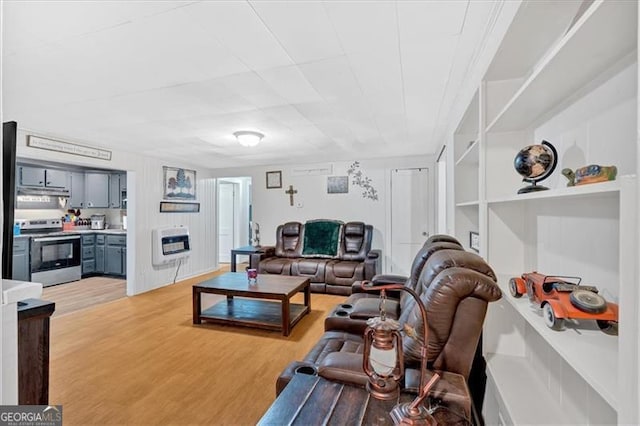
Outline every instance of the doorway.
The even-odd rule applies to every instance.
[[[408,276],[414,256],[429,236],[430,227],[429,196],[430,192],[429,181],[429,170],[425,168],[417,168],[413,169],[395,169],[391,171],[391,251],[389,273]]]
[[[251,177],[235,177],[233,178],[219,178],[217,186],[218,194],[217,204],[218,208],[218,263],[230,263],[230,253],[233,248],[249,245],[250,243],[251,200]]]

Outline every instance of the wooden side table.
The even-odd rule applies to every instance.
[[[55,309],[55,303],[38,299],[27,299],[22,301],[18,308],[18,403],[24,405],[49,405],[48,395],[49,387],[49,364],[50,318]]]
[[[327,380],[317,376],[297,373],[259,421],[257,425],[335,425],[348,426],[371,425],[394,425],[389,413],[398,402],[409,402],[414,400],[417,395],[404,393],[400,394],[399,400],[383,401],[372,398],[364,388],[347,385]],[[433,415],[439,425],[470,425],[469,420],[451,410],[444,408],[434,410]]]
[[[236,272],[237,265],[236,256],[239,255],[249,255],[262,252],[262,250],[260,247],[248,246],[242,246],[244,247],[235,248],[231,250],[231,259],[230,272]]]

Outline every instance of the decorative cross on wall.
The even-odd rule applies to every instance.
[[[298,191],[293,189],[293,185],[289,185],[289,189],[284,192],[289,195],[290,199],[290,206],[293,206],[294,204],[294,194],[297,194]]]

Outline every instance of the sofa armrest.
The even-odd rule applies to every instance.
[[[364,261],[364,280],[371,280],[375,275],[380,274],[381,270],[381,250],[371,250],[367,255]]]
[[[393,284],[403,284],[407,281],[408,277],[400,275],[384,274],[378,274],[373,277],[370,281],[375,288],[376,285]],[[365,292],[362,288],[362,284],[369,281],[357,281],[352,284],[352,293],[361,293]],[[369,291],[369,293],[378,294],[378,292],[374,291]],[[386,294],[390,294],[389,292]]]
[[[359,353],[339,352],[334,352],[327,355],[318,366],[318,375],[328,380],[362,387],[366,385],[369,379],[363,369],[363,355]]]
[[[260,252],[254,253],[250,255],[250,268],[259,269],[259,265],[260,261],[266,258],[275,256],[275,246],[262,246]]]

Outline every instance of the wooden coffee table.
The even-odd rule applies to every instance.
[[[204,321],[229,325],[234,325],[281,331],[284,336],[288,336],[292,327],[305,315],[310,312],[310,282],[308,278],[302,277],[271,275],[259,275],[256,284],[249,284],[246,273],[229,272],[193,286],[193,324],[200,324]],[[201,306],[201,293],[208,293],[226,295],[226,299],[204,310]],[[299,292],[304,292],[304,305],[290,303],[291,297]]]

